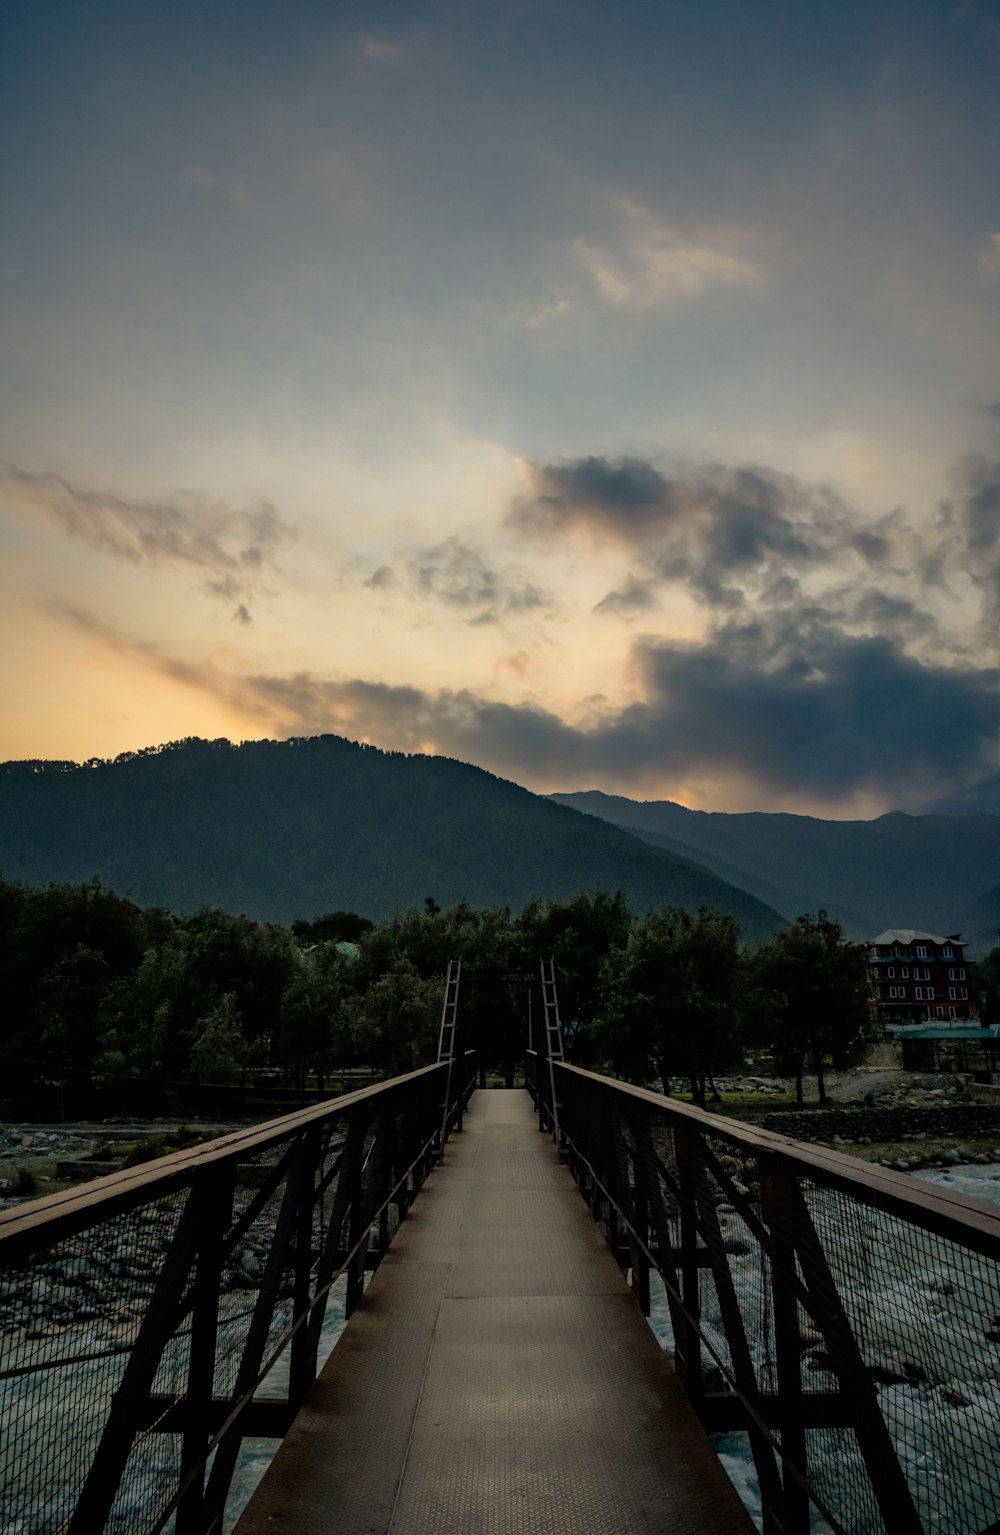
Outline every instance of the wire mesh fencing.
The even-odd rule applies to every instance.
[[[651,1270],[659,1273],[665,1287],[676,1370],[708,1431],[746,1431],[760,1487],[765,1531],[831,1530],[866,1535],[929,1531],[967,1535],[1000,1527],[1000,1211],[947,1190],[731,1121],[577,1068],[557,1065],[554,1073],[563,1153],[648,1314]],[[543,1128],[552,1126],[547,1073],[529,1066],[528,1077]]]
[[[0,1528],[8,1535],[152,1534],[163,1529],[194,1535],[221,1530],[229,1490],[243,1437],[283,1435],[316,1374],[325,1307],[336,1281],[349,1316],[440,1150],[447,1068],[435,1066],[102,1180],[0,1215]],[[447,1123],[457,1125],[474,1084],[474,1057],[466,1056],[450,1087]]]

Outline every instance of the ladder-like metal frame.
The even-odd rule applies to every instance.
[[[437,1060],[439,1064],[446,1063],[448,1068],[445,1094],[442,1109],[442,1118],[440,1136],[440,1151],[442,1155],[448,1132],[449,1108],[451,1100],[451,1088],[456,1050],[458,1002],[462,962],[460,958],[448,960]]]
[[[559,1107],[557,1099],[554,1063],[564,1061],[563,1040],[556,987],[554,960],[550,958],[540,961],[546,1052],[550,1082],[551,1097],[552,1129],[556,1144],[560,1144]]]

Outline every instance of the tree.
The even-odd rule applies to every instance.
[[[795,1076],[797,1102],[803,1102],[802,1076],[806,1060],[810,1061],[817,1078],[819,1103],[827,1102],[824,1071],[828,1058],[837,1066],[849,1064],[864,1040],[869,1024],[869,979],[865,945],[846,941],[841,925],[821,910],[816,916],[804,914],[755,953],[752,963],[753,975],[764,1001],[769,1033],[777,1061]]]
[[[376,1067],[386,1078],[414,1070],[435,1060],[441,1002],[441,982],[421,979],[412,963],[403,959],[382,975],[362,993],[355,994],[346,1005],[347,1019],[357,1059]]]
[[[540,959],[552,958],[555,964],[560,1014],[570,1040],[570,1051],[575,1062],[590,1064],[595,1046],[592,1029],[601,1006],[602,969],[610,954],[623,949],[628,941],[632,920],[623,891],[613,894],[598,887],[592,891],[578,891],[563,900],[549,901],[543,909],[537,900],[528,904],[517,919],[516,931],[524,967],[537,977]]]
[[[227,991],[211,1011],[198,1021],[190,1052],[191,1072],[196,1081],[214,1084],[230,1084],[241,1078],[251,1056],[251,1049],[244,1035],[235,995]]]
[[[369,919],[350,911],[336,910],[313,920],[297,920],[292,923],[292,933],[301,944],[331,943],[344,942],[356,944],[363,934],[371,930],[375,924]]]
[[[346,1043],[341,1015],[349,984],[349,971],[354,961],[341,954],[334,942],[327,942],[298,955],[296,966],[282,993],[276,1026],[272,1041],[272,1056],[292,1078],[295,1086],[302,1089],[309,1070],[316,1071],[318,1090],[323,1091],[325,1072],[333,1064],[350,1065],[351,1046]]]
[[[735,919],[703,907],[696,916],[679,907],[650,915],[631,930],[626,947],[609,951],[601,972],[601,1014],[595,1031],[598,1043],[619,1073],[641,1082],[656,1074],[668,1096],[674,1076],[688,1077],[694,1102],[704,1105],[706,1083],[711,1074],[740,1059],[746,971],[740,951],[740,929]]]

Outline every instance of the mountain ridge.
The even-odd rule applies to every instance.
[[[655,848],[604,820],[555,803],[486,770],[445,757],[390,752],[332,735],[238,744],[197,738],[81,764],[32,760],[0,764],[0,874],[29,883],[76,882],[93,878],[138,901],[186,913],[204,904],[282,922],[345,907],[378,919],[432,895],[441,904],[522,906],[531,898],[561,897],[596,884],[623,890],[637,914],[666,905],[711,905],[737,916],[748,938],[764,937],[783,925],[782,917],[758,899],[712,874],[698,861]]]
[[[890,926],[908,926],[943,932],[964,931],[971,946],[989,947],[988,924],[994,911],[1000,921],[1000,890],[994,889],[1000,861],[1000,818],[988,812],[932,813],[922,817],[894,810],[868,821],[830,821],[787,813],[694,811],[671,801],[638,801],[593,790],[551,795],[556,802],[602,816],[636,836],[704,863],[707,868],[763,899],[790,920],[800,912],[824,907],[856,939],[870,938]]]

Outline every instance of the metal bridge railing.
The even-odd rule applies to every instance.
[[[283,1435],[316,1374],[326,1304],[335,1280],[348,1316],[362,1295],[365,1271],[376,1266],[439,1152],[448,1067],[436,1065],[0,1215],[0,1529],[8,1535],[150,1534],[170,1526],[179,1535],[209,1535],[222,1529],[226,1501],[243,1436]],[[445,1124],[456,1129],[475,1082],[475,1056],[468,1054],[453,1074]]]
[[[708,1431],[746,1430],[760,1485],[765,1531],[932,1532],[1000,1532],[1000,1210],[947,1189],[727,1120],[630,1085],[557,1063],[554,1068],[562,1151],[648,1314],[651,1270],[661,1276],[673,1334],[676,1370]],[[552,1126],[549,1074],[529,1058],[527,1078],[544,1129]]]

